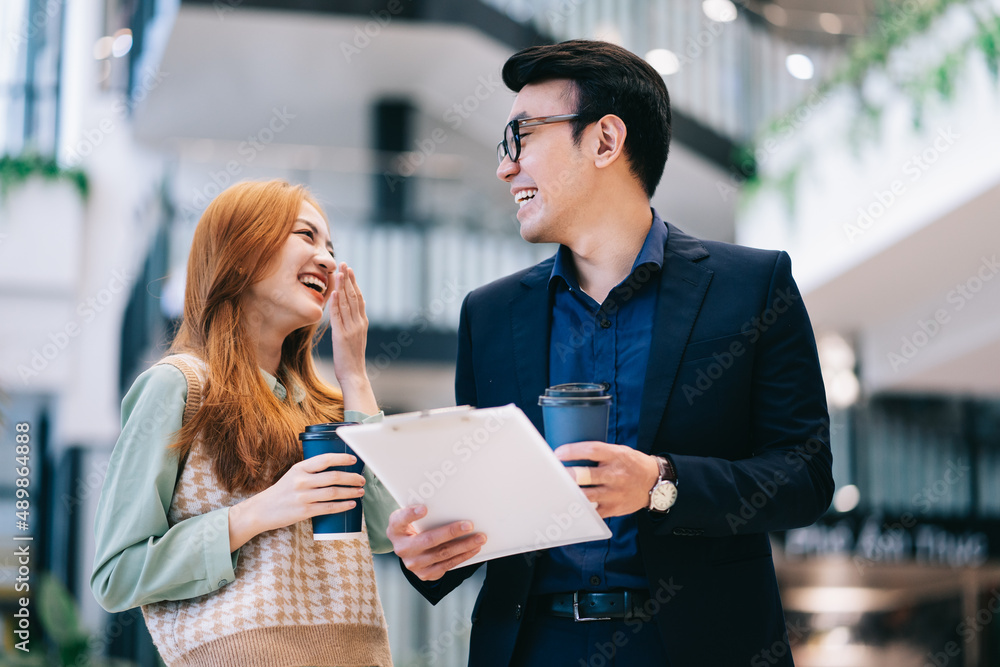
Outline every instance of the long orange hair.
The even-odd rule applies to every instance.
[[[241,182],[226,189],[212,201],[197,224],[189,256],[183,320],[169,352],[188,352],[207,362],[208,375],[201,408],[180,430],[173,446],[183,458],[200,436],[213,462],[215,474],[229,492],[256,493],[275,483],[303,455],[297,435],[308,424],[343,420],[342,392],[324,383],[316,374],[312,351],[320,323],[298,329],[286,337],[282,346],[278,378],[288,389],[289,398],[282,402],[272,392],[261,373],[249,331],[244,301],[248,288],[265,276],[289,235],[304,201],[323,211],[304,187],[275,180],[263,182]],[[305,397],[299,404],[290,398],[296,385],[304,389]]]

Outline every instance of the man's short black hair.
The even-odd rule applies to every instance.
[[[517,93],[526,85],[557,79],[570,79],[576,85],[578,118],[572,121],[574,141],[579,141],[585,128],[609,113],[620,117],[628,130],[624,150],[632,172],[640,181],[648,196],[652,196],[662,176],[668,154],[671,135],[671,114],[668,91],[662,77],[643,59],[623,48],[607,42],[588,40],[572,40],[556,44],[530,47],[512,55],[503,67],[502,76],[507,87]]]

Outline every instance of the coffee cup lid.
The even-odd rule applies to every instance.
[[[560,402],[577,400],[583,402],[599,402],[610,401],[611,397],[607,392],[610,387],[609,383],[566,383],[553,386],[545,389],[544,394],[538,398],[541,406],[543,401],[548,402],[552,399],[556,399]]]
[[[305,440],[328,439],[336,436],[336,429],[341,426],[348,425],[357,424],[357,422],[333,422],[329,423],[314,424],[306,426],[305,431],[299,434],[299,440]]]

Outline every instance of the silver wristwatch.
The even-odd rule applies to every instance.
[[[659,466],[659,477],[657,481],[649,492],[650,500],[648,509],[653,512],[667,513],[676,501],[678,495],[676,477],[672,464],[666,457],[654,456]]]

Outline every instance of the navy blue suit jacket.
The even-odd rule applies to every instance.
[[[788,254],[696,239],[670,225],[663,271],[645,278],[659,282],[656,314],[641,406],[638,448],[650,454],[670,453],[678,476],[678,501],[666,516],[640,510],[638,548],[644,564],[663,642],[671,666],[791,665],[767,532],[810,525],[828,508],[833,492],[828,413],[812,328],[793,278]],[[461,314],[456,382],[456,403],[485,407],[516,403],[542,432],[542,414],[536,401],[547,385],[551,304],[548,284],[553,258],[475,290],[466,297]],[[485,582],[473,613],[470,666],[508,666],[525,611],[535,561],[529,553],[488,561]],[[436,583],[421,582],[403,568],[409,580],[432,602],[437,602],[479,566],[452,570]]]

